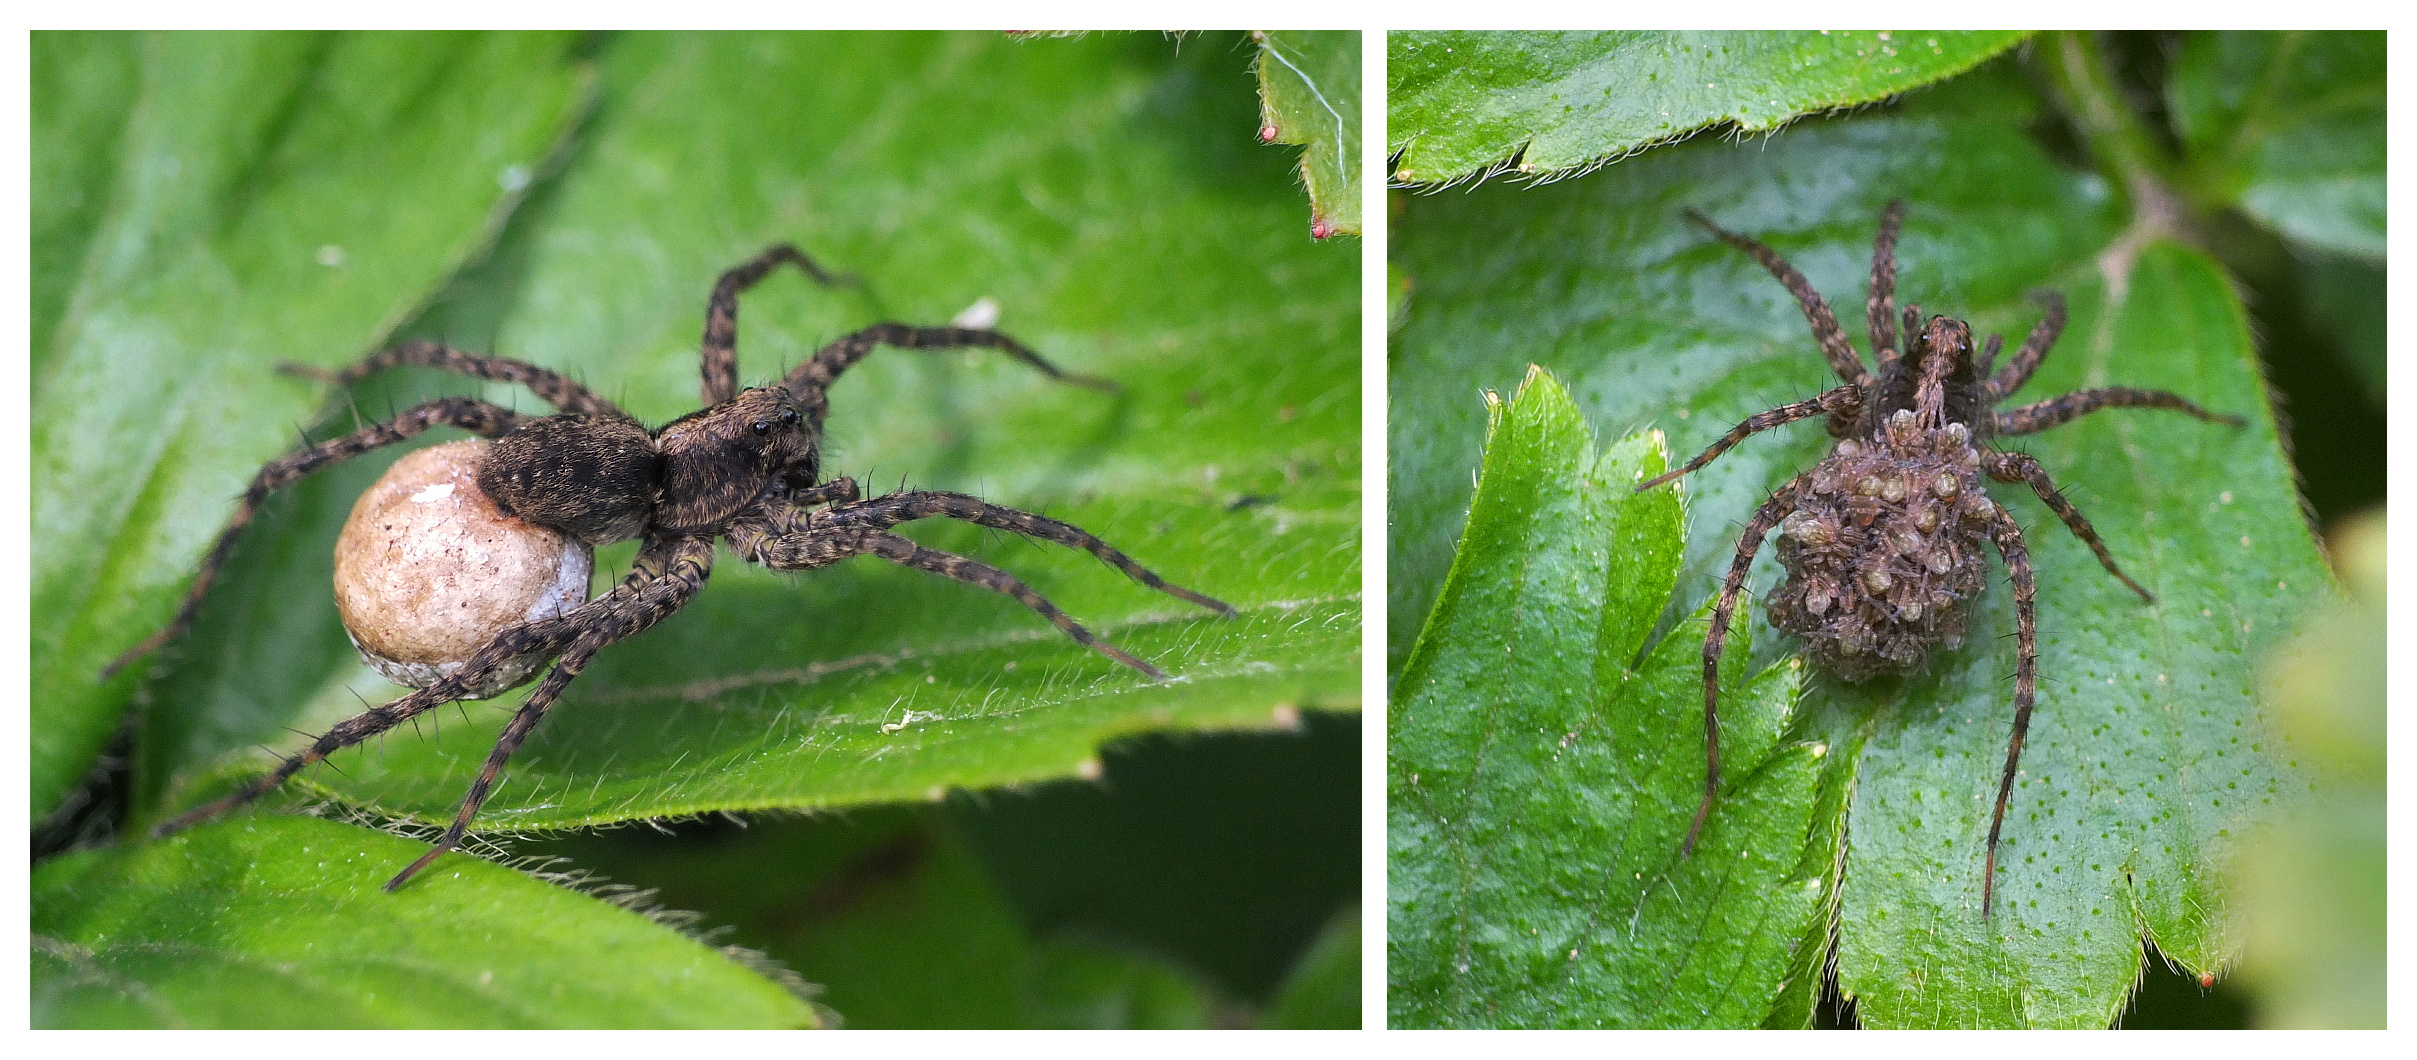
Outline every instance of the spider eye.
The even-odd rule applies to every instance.
[[[759,419],[753,422],[751,426],[755,434],[759,435],[767,435],[770,431],[770,425],[767,421]]]
[[[793,409],[785,409],[782,415],[782,421],[785,425],[794,426],[799,422],[801,417],[797,410]]]

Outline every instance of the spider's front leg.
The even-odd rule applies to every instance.
[[[1057,381],[1112,393],[1119,387],[1105,379],[1063,371],[1020,342],[996,330],[953,327],[922,327],[893,323],[872,325],[829,343],[785,377],[782,385],[799,399],[813,427],[818,431],[827,412],[827,391],[840,375],[882,345],[913,350],[995,349]]]
[[[1860,360],[1831,309],[1803,274],[1768,246],[1752,238],[1722,229],[1700,212],[1690,209],[1685,216],[1716,237],[1751,256],[1778,280],[1797,300],[1827,361],[1842,380],[1849,384],[1870,384],[1873,378]]]
[[[967,494],[936,491],[902,491],[866,501],[841,505],[813,516],[817,525],[882,530],[909,521],[940,517],[1008,531],[1086,551],[1142,585],[1227,616],[1235,614],[1235,609],[1219,600],[1168,582],[1093,534],[1072,525],[1040,515],[992,504]]]
[[[757,284],[781,264],[792,264],[825,287],[854,283],[854,277],[830,274],[791,244],[783,243],[772,246],[752,260],[723,272],[710,296],[701,348],[702,398],[704,406],[710,408],[738,395],[736,356],[738,296]]]
[[[236,542],[271,492],[324,468],[420,434],[437,425],[453,426],[492,439],[524,421],[520,414],[486,402],[465,398],[450,398],[428,402],[412,408],[386,422],[361,429],[331,441],[308,445],[296,453],[269,463],[257,472],[209,553],[171,621],[104,667],[98,676],[104,681],[187,630],[216,574],[230,556]]]
[[[921,517],[950,516],[1091,549],[1144,583],[1230,615],[1232,607],[1169,584],[1093,536],[1068,525],[965,498],[986,511],[976,513],[949,501],[955,512],[941,510],[935,497],[958,498],[964,495],[906,493],[810,513],[792,505],[771,504],[733,523],[725,533],[740,557],[776,570],[811,570],[857,556],[869,555],[1006,594],[1052,623],[1073,640],[1156,680],[1167,676],[1152,665],[1101,640],[1044,597],[1008,573],[964,557],[924,547],[881,528]],[[1042,532],[1009,516],[1051,524],[1097,548]]]

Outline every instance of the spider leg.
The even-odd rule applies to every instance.
[[[1718,796],[1719,776],[1717,708],[1719,661],[1745,578],[1766,534],[1796,509],[1808,472],[1776,491],[1751,517],[1738,544],[1736,554],[1716,604],[1703,649],[1703,677],[1707,766],[1705,793],[1681,846],[1680,857],[1689,857]]]
[[[1828,390],[1814,398],[1757,413],[1739,424],[1683,466],[1636,486],[1635,491],[1642,492],[1703,468],[1750,435],[1795,421],[1823,414],[1858,409],[1862,401],[1861,388],[1854,384]]]
[[[420,434],[433,426],[448,425],[490,438],[501,434],[523,421],[524,416],[499,406],[469,398],[446,398],[418,405],[390,420],[323,443],[308,446],[259,469],[207,556],[172,621],[103,667],[99,676],[105,682],[127,666],[185,632],[219,569],[230,556],[235,543],[270,493],[315,471]]]
[[[994,330],[953,327],[919,327],[893,323],[875,324],[833,341],[790,372],[782,383],[805,405],[812,423],[819,426],[827,410],[826,390],[840,375],[882,344],[902,349],[935,350],[978,348],[996,349],[1042,372],[1053,380],[1115,393],[1116,384],[1096,377],[1064,372],[1015,339]]]
[[[2057,426],[2102,409],[2131,407],[2175,409],[2202,420],[2240,428],[2247,424],[2241,417],[2216,414],[2171,392],[2123,387],[2106,387],[2073,392],[2060,397],[1993,413],[1993,433],[2008,435],[2028,434]]]
[[[810,570],[856,556],[870,555],[1009,595],[1055,625],[1071,639],[1158,681],[1167,675],[1150,664],[1099,639],[1042,596],[1008,573],[960,556],[923,547],[902,536],[862,527],[812,526],[801,529],[794,517],[759,514],[735,521],[724,532],[741,558],[778,570]]]
[[[1098,537],[1072,525],[1035,514],[991,504],[966,494],[934,491],[907,491],[831,508],[812,517],[818,524],[884,530],[907,521],[943,517],[1008,531],[1086,551],[1145,586],[1228,616],[1235,614],[1233,607],[1213,598],[1170,583]]]
[[[1716,237],[1749,254],[1786,287],[1799,303],[1827,360],[1841,378],[1849,384],[1868,384],[1872,378],[1855,352],[1831,309],[1802,274],[1769,247],[1751,238],[1724,230],[1697,211],[1689,209],[1686,216]]]
[[[738,296],[754,286],[781,264],[793,264],[824,287],[852,283],[854,276],[833,276],[792,245],[785,243],[772,246],[752,260],[723,272],[710,296],[701,348],[702,395],[704,406],[711,407],[733,398],[738,394],[736,359]]]
[[[565,617],[575,622],[576,633],[545,680],[528,696],[508,724],[466,794],[454,820],[432,848],[384,884],[390,893],[446,852],[456,848],[501,775],[503,767],[565,689],[601,649],[653,626],[688,603],[702,590],[710,573],[713,540],[707,537],[652,538],[621,589]]]
[[[2003,346],[2003,337],[1999,334],[1993,333],[1988,335],[1980,355],[1976,361],[1976,375],[1987,379],[1993,372],[1996,360],[2000,356]]]
[[[1896,272],[1895,247],[1901,228],[1906,207],[1903,199],[1889,202],[1884,210],[1875,246],[1867,305],[1867,314],[1870,338],[1883,375],[1902,353],[1897,343],[1894,296]]]
[[[403,364],[421,365],[476,378],[524,385],[540,398],[564,413],[629,417],[616,406],[589,391],[585,387],[554,371],[513,359],[467,353],[433,342],[413,341],[376,353],[347,368],[333,369],[293,362],[283,362],[277,367],[284,373],[339,385],[348,385],[377,372]]]
[[[2153,603],[2156,597],[2121,570],[2090,523],[2057,489],[2041,465],[2028,454],[2016,452],[1991,453],[1985,458],[1984,469],[1992,478],[2002,482],[2025,482],[2059,516],[2072,533],[2088,545],[2105,568],[2141,596],[2144,601]]]
[[[1982,912],[1985,919],[1992,915],[1995,865],[2004,815],[2009,801],[2034,704],[2036,685],[2036,637],[2035,586],[2026,548],[2018,525],[2006,509],[1992,502],[1992,534],[2008,570],[2014,587],[2017,611],[2018,657],[2015,698],[2015,718],[1987,841]]]
[[[1985,386],[1985,404],[1993,404],[2017,391],[2028,381],[2060,334],[2066,322],[2066,303],[2061,293],[2056,291],[2041,291],[2034,296],[2044,307],[2045,315],[2029,334],[2023,345],[2010,360],[1991,376]]]
[[[312,744],[251,785],[152,828],[153,837],[161,837],[248,804],[334,752],[375,737],[434,708],[463,699],[506,661],[537,653],[575,655],[580,666],[600,648],[649,627],[682,606],[702,588],[711,560],[711,539],[650,540],[629,575],[617,589],[560,617],[511,627],[474,653],[455,674],[403,697],[341,721]],[[497,769],[536,720],[525,703],[522,712],[531,715],[516,735],[508,724],[507,740],[490,759],[490,769]],[[468,804],[472,814],[494,778],[484,773]],[[560,690],[558,685],[542,699],[530,696],[539,714]],[[468,820],[464,816],[448,834],[448,850]],[[576,665],[559,682],[564,685],[579,672]],[[563,671],[559,665],[548,683]]]

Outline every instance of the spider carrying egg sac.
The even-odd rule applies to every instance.
[[[363,660],[392,682],[423,689],[459,669],[468,658],[509,625],[564,615],[587,600],[592,568],[592,549],[577,539],[502,513],[476,485],[478,465],[493,443],[472,438],[426,448],[402,457],[358,499],[336,545],[334,591],[343,624]],[[509,664],[467,698],[489,698],[522,683],[548,659],[534,654]]]

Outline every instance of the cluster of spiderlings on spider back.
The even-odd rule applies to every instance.
[[[1806,650],[1818,664],[1852,682],[1917,668],[1935,647],[1960,646],[1969,622],[1969,601],[1981,593],[1992,505],[1982,489],[1979,452],[1965,423],[1926,425],[1913,409],[1897,409],[1860,437],[1843,439],[1810,475],[1796,511],[1781,522],[1776,552],[1789,577],[1766,605],[1773,626],[1802,637]]]

